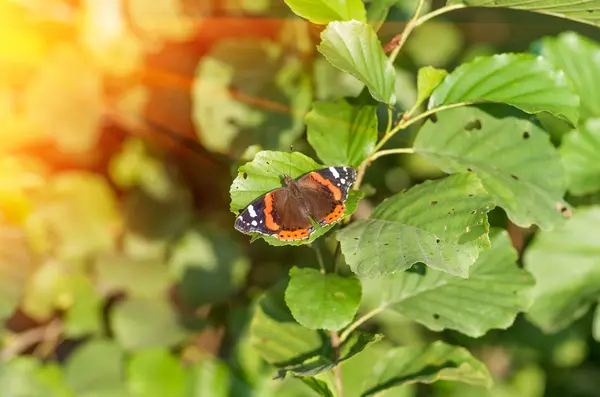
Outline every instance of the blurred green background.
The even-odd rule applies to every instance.
[[[304,138],[304,118],[313,100],[358,94],[363,88],[359,81],[331,67],[315,49],[321,28],[294,16],[281,0],[0,0],[0,300],[1,336],[0,396],[310,396],[314,393],[295,379],[271,380],[276,370],[263,363],[251,345],[247,327],[257,296],[296,266],[315,263],[314,252],[306,247],[271,247],[260,241],[250,246],[248,238],[233,229],[234,216],[229,210],[229,186],[238,167],[260,149],[295,150],[315,156]],[[497,383],[491,391],[445,382],[390,391],[386,396],[600,397],[600,345],[590,337],[591,313],[562,332],[547,336],[520,317],[509,331],[492,331],[479,340],[451,332],[435,333],[397,316],[381,316],[371,327],[388,335],[387,343],[420,345],[440,339],[465,347],[486,364]],[[455,11],[417,28],[396,60],[398,113],[414,104],[416,71],[425,64],[449,70],[478,55],[529,51],[539,38],[569,30],[600,40],[600,31],[595,27],[523,11],[473,8]],[[442,172],[416,156],[382,159],[368,169],[364,185],[369,194],[358,210],[365,213],[382,199],[423,180],[442,176]],[[415,7],[414,0],[396,0],[378,36],[384,44],[400,32]],[[366,352],[344,364],[344,381],[349,391],[377,357]],[[508,225],[512,240],[520,251],[528,241],[530,232]],[[410,144],[414,129],[393,138],[397,145]],[[507,228],[505,216],[499,211],[490,215],[493,223]],[[435,0],[426,7],[435,9],[443,4]]]

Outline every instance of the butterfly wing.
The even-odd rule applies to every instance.
[[[343,215],[345,211],[345,205],[344,203],[348,196],[349,191],[356,178],[356,171],[350,167],[329,167],[308,173],[299,179],[298,183],[302,191],[302,195],[307,204],[311,216],[322,226],[337,222]]]
[[[305,210],[289,192],[287,188],[278,188],[258,198],[242,211],[236,220],[235,224],[235,228],[244,233],[250,233],[254,232],[277,237],[278,239],[288,241],[297,240],[301,240],[309,237],[314,230]]]

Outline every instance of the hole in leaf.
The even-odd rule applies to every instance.
[[[437,115],[433,114],[428,118],[430,119],[432,123],[436,123],[438,120],[438,119]]]
[[[416,274],[423,276],[425,276],[427,271],[427,268],[425,264],[421,262],[416,262],[418,263],[413,264],[410,268],[405,271],[408,272]]]
[[[432,205],[436,205],[438,202],[439,201],[433,200],[432,200],[430,204]]]
[[[588,13],[594,13],[594,10],[590,9],[586,10]]]
[[[468,131],[477,130],[481,130],[482,128],[482,124],[480,120],[478,118],[467,123],[464,128]]]
[[[389,243],[385,243],[382,245],[386,246],[389,246]]]
[[[243,179],[247,179],[248,175],[245,171],[243,174]]]
[[[515,180],[519,180],[519,179],[516,175],[512,174],[511,173],[511,177]]]
[[[436,313],[434,313],[433,316],[433,318],[437,320],[438,319],[440,318],[440,315]]]
[[[440,243],[440,239],[438,238],[436,238],[436,243]]]
[[[471,210],[471,214],[476,214],[477,210],[473,210],[472,212]]]
[[[468,197],[472,197],[475,195],[471,194],[468,194]]]
[[[530,135],[529,132],[525,131],[524,133],[523,131],[523,138],[525,139],[529,139]]]
[[[470,168],[467,168],[468,173],[469,172],[470,172],[474,171]]]

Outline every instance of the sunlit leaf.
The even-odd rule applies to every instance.
[[[280,176],[285,173],[295,179],[304,174],[324,167],[302,153],[296,152],[289,153],[269,151],[262,151],[257,154],[251,162],[245,164],[238,169],[238,173],[230,188],[231,203],[230,208],[234,213],[244,208],[254,200],[271,190],[282,187]],[[281,241],[271,236],[254,233],[255,237],[260,237],[271,245],[299,245],[311,243],[337,225],[331,224],[314,231],[308,239],[295,241]],[[345,203],[346,209],[343,218],[350,216],[356,210],[359,201],[363,196],[362,191],[351,191]]]
[[[114,247],[116,234],[119,229],[120,219],[117,209],[116,197],[107,182],[101,175],[76,171],[59,173],[48,184],[43,192],[38,198],[38,202],[35,210],[27,220],[26,228],[29,241],[35,251],[42,252],[52,252],[60,259],[74,263],[78,263],[90,255],[110,250]]]
[[[468,383],[489,388],[492,384],[492,378],[484,364],[473,357],[465,348],[452,346],[440,341],[437,341],[426,347],[401,347],[391,350],[373,369],[371,374],[367,375],[368,381],[361,396],[373,396],[389,388],[414,383],[432,383],[443,380]]]
[[[371,106],[360,107],[349,103],[345,100],[341,99],[335,102],[314,102],[312,110],[306,115],[307,133],[307,139],[324,163],[332,165],[349,165],[356,167],[371,153],[375,145],[377,138],[378,121],[375,107]]]
[[[166,300],[154,299],[129,299],[115,305],[111,310],[110,319],[115,338],[122,347],[127,350],[137,350],[156,347],[167,347],[175,345],[181,342],[185,336],[184,330],[179,323],[175,311]]]
[[[35,127],[44,132],[47,137],[61,150],[69,153],[89,151],[97,142],[101,131],[100,126],[103,110],[102,81],[99,73],[76,48],[65,45],[57,48],[49,55],[38,72],[33,75],[25,90],[23,102],[25,114]]]
[[[173,279],[169,274],[169,269],[165,261],[160,257],[144,259],[138,259],[116,253],[99,255],[94,263],[94,267],[98,282],[104,290],[114,293],[117,292],[126,292],[129,296],[145,298],[159,297],[164,296],[172,283]]]
[[[512,325],[517,314],[527,310],[531,304],[531,299],[526,295],[535,282],[529,274],[516,266],[517,255],[505,231],[497,234],[492,240],[492,248],[482,251],[470,270],[469,278],[456,277],[440,271],[417,266],[410,271],[398,273],[375,280],[364,280],[365,295],[377,296],[379,300],[379,307],[399,313],[420,323],[433,330],[453,329],[473,337],[480,337],[491,329],[505,329]]]
[[[300,376],[311,376],[333,368],[336,364],[345,360],[360,352],[370,344],[379,340],[381,336],[359,332],[355,332],[340,345],[337,359],[331,344],[331,340],[328,334],[322,331],[312,330],[301,325],[296,322],[284,302],[284,291],[287,283],[279,283],[265,294],[261,298],[255,310],[251,324],[251,337],[252,345],[265,360],[280,369],[281,376],[288,371]]]
[[[69,357],[64,368],[66,381],[77,397],[100,397],[108,395],[118,397],[125,397],[126,395],[123,379],[124,377],[124,353],[114,342],[106,340],[90,340],[77,348]]]
[[[27,246],[23,232],[19,229],[0,224],[0,321],[10,317],[15,309],[20,303],[29,277],[33,270],[32,258]]]
[[[285,300],[295,320],[308,328],[315,329],[338,330],[349,324],[356,313],[361,297],[361,286],[359,280],[355,278],[347,278],[332,274],[322,274],[317,269],[293,267],[290,271],[290,280],[285,293]]]
[[[240,152],[248,146],[257,144],[267,149],[286,149],[304,132],[304,117],[310,106],[312,99],[312,91],[310,78],[300,60],[284,52],[283,48],[269,41],[231,40],[223,40],[202,58],[196,69],[192,91],[192,116],[197,136],[207,149],[221,153]]]
[[[430,66],[426,66],[419,69],[418,73],[417,82],[418,95],[417,100],[415,106],[422,104],[431,94],[434,90],[443,80],[449,73],[445,70],[441,69],[437,69]]]
[[[382,49],[381,44],[374,30],[370,25],[356,21],[331,22],[321,34],[321,43],[317,48],[327,59],[334,66],[349,73],[366,84],[372,96],[378,101],[393,105],[397,99],[394,92],[395,74],[394,68]]]
[[[580,195],[594,192],[600,190],[600,161],[598,161],[600,154],[600,119],[589,119],[578,127],[578,129],[572,131],[563,137],[560,152],[567,175],[569,190],[571,193]]]
[[[528,54],[500,54],[495,56],[477,58],[471,62],[463,64],[450,73],[434,91],[429,101],[428,108],[430,109],[445,105],[464,102],[473,103],[484,101],[506,103],[528,113],[537,113],[546,111],[564,118],[574,124],[578,121],[579,113],[579,98],[572,90],[563,72],[557,70],[548,60]]]
[[[414,187],[405,192],[390,197],[377,207],[369,219],[359,220],[338,232],[337,237],[341,244],[341,249],[348,264],[355,273],[364,277],[377,277],[407,269],[417,262],[423,262],[430,267],[463,277],[467,277],[471,266],[477,258],[481,249],[489,247],[487,214],[494,206],[492,199],[483,189],[478,179],[471,174],[459,174],[435,181],[428,181]]]
[[[551,231],[538,233],[523,255],[526,268],[535,276],[536,285],[532,292],[534,303],[527,315],[532,322],[546,332],[553,332],[564,328],[588,312],[592,304],[597,301],[600,291],[600,253],[597,249],[600,245],[600,237],[595,231],[600,220],[600,206],[574,208],[572,218],[561,227]]]
[[[595,88],[595,82],[594,75],[600,71],[600,59],[598,55],[600,52],[600,46],[597,42],[592,41],[585,37],[574,32],[566,32],[554,37],[545,37],[541,41],[540,53],[551,62],[554,66],[563,71],[574,87],[575,91],[580,96],[580,112],[582,118],[596,117],[600,117],[600,94]],[[594,1],[598,11],[600,11],[600,1]],[[586,13],[587,18],[594,15]],[[597,17],[599,22],[600,17]]]
[[[598,13],[593,12],[600,11],[600,1],[596,0],[565,1],[545,0],[528,1],[526,0],[496,0],[492,1],[486,0],[448,0],[447,5],[460,5],[480,7],[480,6],[491,7],[504,7],[532,11],[582,22],[596,25],[600,25]]]
[[[357,20],[363,22],[366,20],[366,12],[362,0],[284,0],[294,13],[316,24],[326,24],[333,21],[340,21]]]
[[[90,278],[84,275],[70,275],[68,279],[65,294],[58,299],[68,299],[68,303],[64,326],[66,335],[76,338],[99,332],[102,330],[102,296]]]
[[[178,397],[183,396],[185,388],[186,374],[178,358],[174,356],[166,350],[162,349],[150,349],[138,352],[132,356],[127,365],[127,387],[130,397],[162,397],[169,396]]]
[[[183,40],[189,38],[194,32],[197,22],[186,14],[182,3],[177,0],[156,0],[149,3],[143,0],[129,0],[124,5],[127,9],[127,14],[131,19],[139,35],[143,38],[149,40]]]
[[[517,225],[525,227],[535,224],[544,229],[550,229],[563,221],[566,206],[562,200],[566,187],[565,173],[558,152],[549,141],[548,135],[537,125],[513,112],[508,108],[493,107],[464,107],[440,112],[435,120],[428,120],[420,130],[414,144],[415,151],[445,171],[451,173],[460,173],[473,172],[481,181],[485,189],[507,213],[509,218]]]
[[[225,301],[237,292],[243,285],[250,266],[249,261],[244,256],[238,246],[234,244],[230,234],[222,231],[204,230],[200,227],[188,231],[173,245],[169,261],[169,272],[179,280],[179,290],[187,303],[194,306],[209,303],[217,303]]]

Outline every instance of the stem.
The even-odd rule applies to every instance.
[[[416,23],[424,5],[425,0],[419,0],[414,14],[407,24],[401,35],[397,46],[393,50],[389,58],[390,62],[393,63],[399,52],[405,43],[412,30],[417,26]]]
[[[370,311],[362,316],[354,322],[347,328],[343,331],[340,337],[340,341],[343,343],[353,331],[365,322],[376,315],[382,312],[384,309],[383,307],[379,307]]]
[[[463,4],[454,4],[456,5],[451,5],[442,7],[423,16],[415,20],[414,25],[414,27],[419,26],[427,21],[445,13],[458,9],[464,8],[467,6]]]
[[[393,114],[393,110],[391,106],[388,106],[388,116],[386,132],[387,134],[392,128],[392,122]]]
[[[326,271],[323,258],[321,251],[319,247],[315,246],[314,248],[316,253],[317,258],[320,268],[321,275],[322,274],[326,274]]]
[[[410,154],[414,153],[414,149],[412,148],[394,148],[396,149],[382,150],[375,153],[371,156],[371,161],[373,161],[381,157],[392,154]]]
[[[9,346],[5,347],[0,355],[0,359],[3,361],[8,361],[13,357],[26,350],[35,344],[47,342],[51,342],[54,347],[55,341],[59,338],[62,327],[60,320],[56,319],[49,323],[39,327],[28,330],[17,335],[14,340]]]
[[[338,391],[338,396],[343,397],[344,396],[342,372],[341,364],[337,363],[333,370],[336,380],[336,384]],[[338,331],[331,331],[331,343],[334,350],[334,362],[337,362],[339,360],[340,346],[342,342],[337,332]]]

